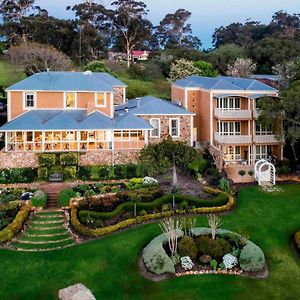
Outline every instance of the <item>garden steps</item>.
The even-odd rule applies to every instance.
[[[56,207],[57,207],[57,202],[60,192],[65,189],[69,187],[69,184],[67,183],[49,183],[47,184],[41,185],[40,189],[41,188],[44,192],[46,192],[48,197],[45,209],[52,209]]]
[[[48,251],[55,250],[75,245],[76,243],[76,239],[70,231],[66,227],[64,215],[62,210],[56,210],[50,211],[40,211],[32,215],[29,220],[27,224],[27,229],[18,237],[13,241],[10,245],[13,249],[21,251]]]

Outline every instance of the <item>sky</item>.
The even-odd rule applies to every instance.
[[[159,22],[168,13],[172,13],[181,7],[193,13],[189,22],[192,26],[193,34],[197,36],[201,39],[204,48],[210,48],[212,41],[212,35],[215,29],[221,26],[226,26],[233,22],[244,22],[248,19],[265,23],[269,23],[274,12],[281,10],[286,11],[291,14],[296,13],[300,13],[300,0],[183,0],[144,0],[143,2],[147,4],[149,11],[148,17],[156,26]],[[82,2],[79,0],[36,0],[36,4],[48,10],[51,15],[60,18],[74,18],[73,12],[66,11],[66,6]],[[107,0],[103,0],[104,4],[108,4],[112,1]]]

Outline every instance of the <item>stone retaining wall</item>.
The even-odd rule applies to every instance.
[[[21,168],[25,167],[36,168],[38,167],[38,157],[36,153],[30,152],[0,152],[0,169],[15,168]]]

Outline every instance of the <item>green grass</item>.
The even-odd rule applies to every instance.
[[[68,240],[52,243],[34,244],[25,243],[17,242],[13,242],[12,245],[13,246],[17,248],[26,250],[31,249],[37,250],[38,249],[42,250],[44,249],[48,249],[60,247],[64,247],[74,243],[74,239],[70,238]]]
[[[1,284],[0,299],[57,299],[58,290],[72,284],[81,282],[91,289],[97,299],[186,299],[209,299],[213,300],[242,299],[300,299],[300,260],[294,257],[290,247],[290,238],[295,231],[300,228],[299,210],[300,206],[300,184],[281,186],[283,192],[269,194],[262,192],[257,186],[243,189],[238,198],[237,209],[230,214],[222,216],[222,227],[242,234],[261,247],[265,254],[269,268],[269,277],[265,279],[252,279],[235,276],[217,275],[189,276],[158,282],[152,282],[144,278],[139,274],[137,264],[138,256],[141,250],[149,241],[160,233],[157,223],[147,225],[109,236],[83,244],[68,248],[51,252],[31,253],[0,250],[1,264],[0,280]],[[198,226],[207,226],[207,218],[201,215],[198,219]],[[26,278],[30,279],[26,284],[22,283]]]
[[[25,78],[26,77],[23,71],[18,67],[12,64],[0,60],[0,86],[8,87],[9,86]]]
[[[38,242],[57,241],[65,239],[70,237],[70,234],[65,232],[66,233],[61,233],[60,235],[46,236],[31,236],[25,235],[19,238],[18,237],[18,241],[22,241],[37,242]]]
[[[65,228],[63,227],[59,227],[61,228],[42,229],[36,229],[30,228],[25,232],[32,235],[51,234],[65,233],[63,232],[65,232]]]
[[[43,223],[51,221],[52,222],[62,222],[64,220],[63,216],[49,216],[45,217],[41,216],[35,216],[34,219],[34,221]]]

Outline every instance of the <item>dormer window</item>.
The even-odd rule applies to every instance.
[[[106,105],[106,97],[105,93],[101,92],[97,92],[95,96],[96,105],[94,106],[99,107],[105,107]]]
[[[35,108],[35,93],[25,93],[25,108]]]
[[[66,92],[65,95],[65,107],[68,108],[76,108],[76,93],[74,92]]]

